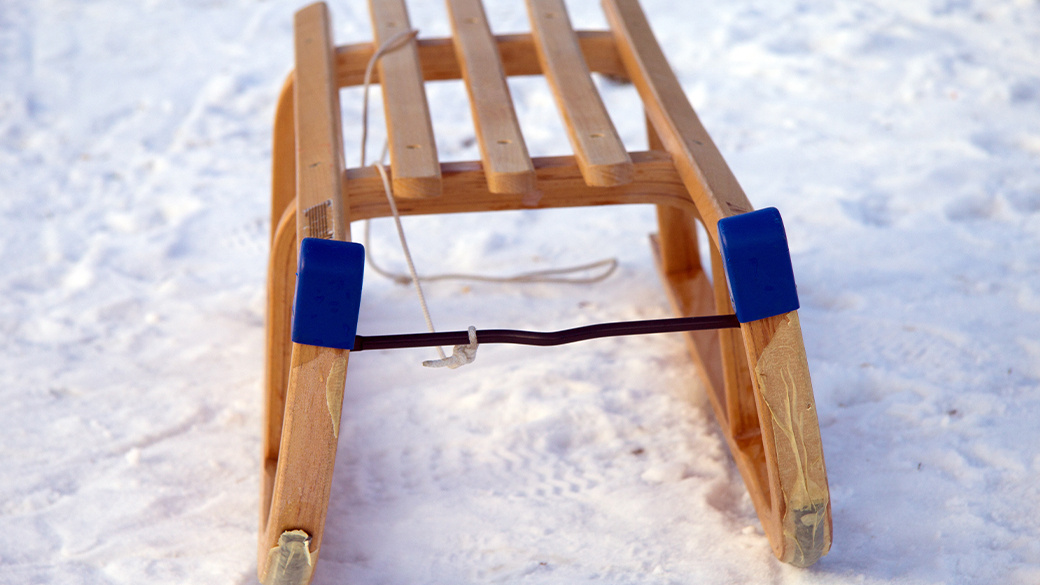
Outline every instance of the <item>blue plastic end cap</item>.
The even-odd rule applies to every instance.
[[[738,320],[743,323],[783,314],[800,308],[787,239],[781,216],[777,208],[767,208],[722,219],[717,224],[726,274]]]
[[[292,342],[316,346],[344,349],[353,349],[359,316],[365,256],[363,246],[357,243],[315,238],[304,238],[300,246],[292,325]]]

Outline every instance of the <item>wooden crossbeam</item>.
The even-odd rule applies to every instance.
[[[462,74],[455,53],[453,40],[449,38],[418,38],[417,47],[425,81],[462,79]],[[613,35],[610,31],[578,31],[578,37],[583,55],[590,70],[610,77],[624,79],[627,74],[618,56]],[[495,39],[506,76],[540,75],[541,71],[531,33],[495,35]],[[368,60],[375,50],[370,42],[338,46],[336,51],[337,83],[340,88],[361,85]],[[373,82],[379,82],[378,69],[373,76]]]

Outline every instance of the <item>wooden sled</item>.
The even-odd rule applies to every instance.
[[[383,86],[393,190],[401,215],[651,203],[657,207],[659,233],[651,239],[657,264],[676,313],[681,316],[731,314],[746,286],[727,256],[724,226],[758,216],[687,100],[635,0],[603,0],[611,31],[574,32],[562,0],[528,0],[531,34],[492,35],[479,0],[448,0],[453,38],[413,39],[380,59],[374,79]],[[279,98],[274,127],[271,255],[268,282],[267,359],[260,509],[259,578],[265,584],[308,584],[320,549],[330,493],[349,349],[294,343],[290,333],[298,254],[303,238],[351,239],[350,222],[392,214],[375,168],[346,168],[341,135],[339,88],[361,85],[366,65],[377,48],[410,25],[403,0],[370,0],[374,42],[334,47],[326,5],[319,3],[302,8],[295,17],[295,67]],[[738,329],[684,333],[695,365],[776,557],[785,562],[808,567],[828,552],[831,540],[830,502],[819,428],[795,301],[792,309],[743,320]],[[544,75],[557,102],[574,156],[529,157],[504,79],[515,75]],[[480,162],[438,162],[423,81],[463,78],[468,92],[481,154]],[[630,153],[622,145],[590,76],[592,72],[632,82],[644,102],[650,150]],[[711,266],[702,267],[697,238],[698,222],[709,235]],[[769,303],[770,282],[746,294]]]

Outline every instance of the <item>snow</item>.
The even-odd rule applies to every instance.
[[[474,364],[455,371],[421,369],[430,351],[365,352],[351,358],[330,514],[315,583],[901,583],[1040,583],[1040,156],[1040,4],[1034,0],[897,0],[680,2],[643,0],[653,27],[692,102],[756,207],[777,206],[785,217],[802,305],[800,312],[819,413],[833,504],[834,544],[829,556],[807,571],[776,563],[677,335],[593,341],[557,349],[485,346]],[[0,584],[255,583],[255,569],[271,120],[279,88],[292,63],[292,1],[95,2],[11,0],[0,5],[0,366],[1,378]],[[617,257],[619,272],[598,286],[437,283],[426,287],[435,321],[441,330],[503,327],[549,330],[604,321],[670,316],[645,240],[655,228],[652,208],[629,207],[405,219],[419,271],[505,274]],[[421,331],[423,322],[411,290],[367,273],[360,331],[365,334]],[[544,81],[515,80],[513,94],[534,155],[568,152]],[[476,158],[464,95],[457,83],[430,88],[441,154],[449,160]],[[644,149],[642,118],[631,87],[601,85],[623,140]],[[337,43],[368,41],[368,11],[360,0],[331,2]],[[443,4],[411,1],[412,17],[426,37],[448,34]],[[521,3],[487,1],[496,33],[528,30]],[[358,161],[360,94],[343,91],[347,161]],[[404,265],[390,224],[373,224],[373,252],[396,270]],[[577,27],[605,27],[598,2],[570,0]],[[385,135],[375,122],[371,149]]]

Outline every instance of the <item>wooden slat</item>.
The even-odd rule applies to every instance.
[[[586,181],[590,185],[607,186],[627,183],[632,180],[632,163],[610,119],[583,57],[577,36],[572,27],[562,0],[526,0],[539,61],[555,98],[564,121],[572,147]]]
[[[533,166],[521,132],[497,47],[480,0],[449,0],[448,5],[453,31],[455,51],[468,94],[489,190],[493,193],[529,193],[535,191],[535,175]]]
[[[394,194],[403,198],[434,197],[441,195],[440,168],[416,44],[413,39],[397,49],[384,54],[378,64],[378,68],[388,132]],[[372,18],[376,47],[380,47],[396,35],[411,28],[404,0],[370,0],[369,5]]]
[[[602,0],[607,18],[615,35],[617,47],[623,62],[644,103],[647,113],[666,148],[672,155],[676,165],[695,202],[710,236],[718,246],[717,223],[719,219],[754,210],[736,179],[691,106],[656,40],[638,3],[632,0]]]

